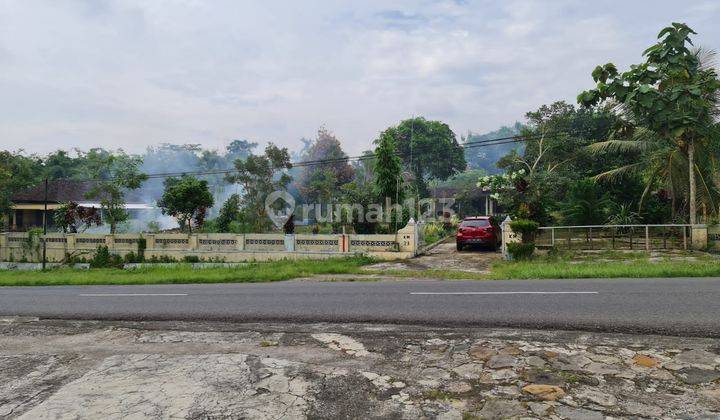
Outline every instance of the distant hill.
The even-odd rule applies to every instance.
[[[510,143],[494,146],[472,147],[465,149],[465,156],[469,170],[480,169],[484,170],[487,174],[496,174],[502,172],[496,166],[496,162],[505,155],[515,148],[521,149],[525,146],[521,143]],[[504,126],[497,130],[483,134],[478,134],[470,132],[462,138],[464,143],[497,139],[510,137],[519,134],[523,126],[517,121],[512,127]]]

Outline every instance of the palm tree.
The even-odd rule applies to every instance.
[[[688,50],[684,46],[684,40],[678,48],[678,38],[668,35],[674,33],[689,40],[684,33],[692,33],[692,29],[680,24],[673,24],[673,28],[665,28],[660,35],[662,42],[645,51],[648,56],[672,50],[684,55],[685,71],[680,73],[672,69],[673,62],[662,55],[653,57],[645,66],[635,66],[629,73],[629,80],[640,87],[630,95],[616,94],[622,91],[622,85],[609,96],[602,93],[607,86],[604,80],[598,84],[598,90],[582,93],[581,100],[585,103],[593,103],[613,97],[620,97],[624,104],[615,106],[630,126],[630,130],[620,131],[615,137],[590,147],[597,152],[614,151],[639,153],[637,162],[599,174],[597,179],[614,179],[630,173],[640,174],[644,179],[646,188],[639,201],[640,207],[652,188],[659,185],[670,190],[673,201],[673,211],[678,209],[678,201],[688,211],[690,224],[696,223],[698,202],[704,215],[717,214],[718,192],[717,164],[719,153],[717,124],[720,113],[720,85],[715,67],[715,54],[712,50],[696,49],[687,57]],[[634,97],[635,93],[644,94],[643,90],[669,94],[655,101],[651,111],[648,104]],[[660,62],[665,73],[663,78],[657,78],[657,73],[648,70]],[[618,73],[613,64],[608,64],[600,70]],[[681,88],[677,90],[672,89],[676,80]],[[625,75],[613,81],[623,80]]]
[[[667,189],[672,202],[673,220],[678,210],[683,210],[689,207],[690,185],[689,178],[689,160],[686,145],[681,142],[670,140],[644,127],[625,126],[624,129],[611,135],[610,139],[588,146],[593,153],[634,153],[639,158],[636,162],[602,172],[594,177],[598,182],[616,182],[628,176],[642,176],[645,186],[644,190],[638,202],[638,213],[642,212],[643,204],[654,187]],[[720,130],[714,129],[714,138],[709,137],[695,143],[694,175],[698,186],[697,197],[706,218],[709,214],[718,216],[718,203],[720,203],[720,174],[717,163],[720,156],[718,144],[720,139],[717,135]]]

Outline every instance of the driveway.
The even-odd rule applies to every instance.
[[[434,248],[426,252],[425,254],[413,259],[396,262],[379,263],[366,267],[369,269],[426,270],[444,270],[463,271],[477,273],[484,273],[488,272],[491,264],[501,258],[500,251],[496,252],[480,247],[467,247],[461,252],[457,252],[454,238],[450,238]]]

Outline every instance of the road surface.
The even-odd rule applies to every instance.
[[[43,318],[116,320],[217,320],[246,322],[269,321],[314,322],[371,322],[451,326],[544,328],[720,337],[720,278],[679,278],[675,279],[607,279],[508,281],[432,281],[428,280],[332,282],[297,281],[273,283],[184,285],[8,287],[0,288],[0,316],[35,316]]]

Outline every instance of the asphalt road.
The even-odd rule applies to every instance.
[[[372,322],[422,324],[436,326],[512,327],[669,334],[720,337],[720,278],[681,278],[677,279],[607,279],[508,281],[430,281],[424,280],[361,282],[295,282],[240,284],[114,286],[0,287],[0,316],[34,316],[45,318],[115,320],[216,320],[246,322],[269,321],[314,322]]]

